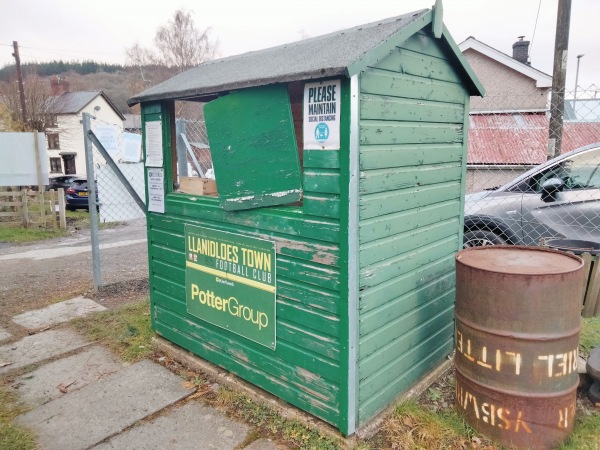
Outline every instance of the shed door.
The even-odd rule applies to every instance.
[[[302,195],[301,178],[297,146],[289,98],[286,85],[272,85],[238,91],[212,101],[205,105],[204,112],[219,196],[222,207],[226,210],[239,210],[293,203],[299,201]]]

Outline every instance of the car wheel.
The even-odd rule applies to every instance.
[[[66,210],[71,211],[75,211],[75,207],[67,205],[66,206]]]
[[[495,245],[501,245],[506,244],[505,240],[496,234],[490,231],[478,230],[471,230],[465,232],[463,238],[463,248],[468,248],[473,247]]]

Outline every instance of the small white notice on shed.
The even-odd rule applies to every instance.
[[[148,198],[148,211],[153,212],[164,213],[165,209],[164,200],[165,196],[164,181],[164,169],[160,168],[150,168],[147,172]]]
[[[151,167],[163,167],[162,135],[162,121],[151,121],[145,123],[146,151],[146,166]]]
[[[303,114],[303,126],[304,148],[306,150],[314,149],[333,150],[340,148],[340,108],[341,84],[340,80],[330,80],[313,83],[306,83],[304,89]]]

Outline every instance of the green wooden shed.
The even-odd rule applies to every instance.
[[[337,427],[343,434],[351,435],[438,365],[452,352],[454,331],[454,255],[461,247],[465,183],[469,96],[483,94],[483,89],[442,22],[441,7],[436,7],[260,51],[206,62],[147,90],[129,100],[130,105],[141,103],[147,184],[147,215],[152,325],[157,334]],[[176,103],[183,100],[203,107],[216,183],[197,177],[185,177],[177,160]]]

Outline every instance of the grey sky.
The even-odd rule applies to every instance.
[[[421,9],[431,7],[435,0],[251,0],[182,1],[177,2],[144,0],[22,0],[11,2],[0,0],[3,6],[0,18],[0,66],[13,63],[11,43],[14,39],[20,42],[22,62],[36,61],[86,59],[125,64],[124,50],[138,41],[142,46],[151,46],[156,29],[172,17],[173,12],[180,7],[191,10],[198,28],[211,26],[220,43],[220,56],[227,56],[277,45]],[[471,36],[507,54],[512,54],[512,45],[520,34],[532,40],[539,0],[444,0],[444,21],[457,43]],[[579,86],[586,88],[594,84],[600,86],[600,43],[597,20],[600,15],[600,0],[573,0],[568,61],[567,89],[574,89],[577,54],[586,54],[581,60]],[[542,0],[538,22],[531,53],[532,66],[551,75],[558,0]]]

